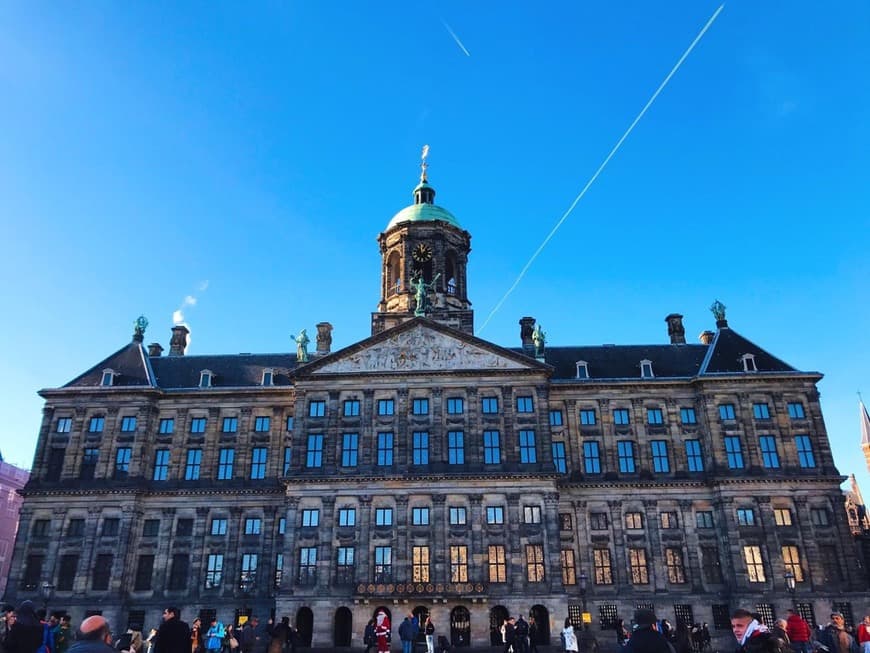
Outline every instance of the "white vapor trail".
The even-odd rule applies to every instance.
[[[519,275],[512,285],[490,313],[479,330],[481,332],[519,284],[531,266],[571,213],[613,157],[682,64],[724,8],[724,2],[713,14],[659,86],[643,108],[615,145],[590,179],[524,266]]]
[[[447,23],[446,21],[442,19],[442,23],[448,32],[452,37],[458,46],[459,46],[466,56],[471,57],[469,52],[455,33]]]

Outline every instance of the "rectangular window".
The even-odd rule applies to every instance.
[[[383,416],[390,416],[394,415],[395,411],[395,404],[393,399],[379,399],[377,404],[378,408],[378,415]]]
[[[463,414],[464,410],[464,399],[457,397],[447,398],[447,413],[455,415],[456,414]]]
[[[392,508],[377,508],[375,512],[375,526],[391,526],[393,523],[393,512]]]
[[[119,534],[120,526],[120,518],[105,518],[103,522],[101,533],[103,537],[115,537]]]
[[[355,527],[356,508],[344,508],[339,510],[339,527]]]
[[[526,571],[527,581],[532,583],[539,582],[544,582],[545,578],[544,571],[544,555],[543,546],[538,544],[527,544],[525,547],[526,561]]]
[[[91,433],[102,433],[104,429],[105,419],[103,416],[95,416],[90,419],[89,423],[89,427],[88,431]]]
[[[267,447],[256,447],[252,449],[252,453],[250,475],[250,479],[263,479],[266,477],[267,459]]]
[[[804,582],[803,572],[800,560],[799,547],[787,545],[788,546],[782,546],[782,555],[784,564],[786,571],[792,573],[796,582]]]
[[[270,431],[270,424],[271,422],[270,417],[264,416],[256,416],[255,419],[255,432],[262,433]]]
[[[228,520],[225,518],[215,518],[211,520],[210,534],[214,536],[223,536],[227,534],[228,526]]]
[[[38,519],[34,520],[31,537],[38,538],[47,537],[49,533],[50,520],[46,519]]]
[[[127,416],[122,418],[121,428],[121,432],[135,432],[137,425],[137,418],[134,416]]]
[[[428,583],[430,579],[430,567],[429,546],[412,546],[412,581],[415,583]]]
[[[205,418],[192,418],[190,428],[190,434],[201,434],[205,432],[207,419]]]
[[[289,415],[286,419],[286,429],[289,433],[289,431],[293,431],[294,425],[294,417]]]
[[[707,528],[709,529],[714,527],[713,512],[711,511],[697,511],[696,514],[696,528]]]
[[[278,519],[277,535],[286,535],[286,517],[282,517]]]
[[[778,526],[792,526],[793,524],[791,511],[786,508],[774,508],[774,514],[775,524]]]
[[[610,553],[609,549],[603,549],[597,548],[593,550],[593,563],[594,577],[593,582],[597,585],[609,585],[613,584],[612,566]]]
[[[316,584],[317,547],[302,547],[299,551],[299,560],[297,584],[303,586],[312,586]]]
[[[343,403],[343,416],[348,417],[358,417],[360,414],[360,400],[345,400]]]
[[[665,548],[665,556],[668,578],[668,582],[674,584],[683,584],[686,582],[682,551],[677,548]]]
[[[430,512],[428,507],[416,507],[412,509],[412,525],[428,525]]]
[[[685,449],[687,458],[688,470],[690,472],[704,472],[703,457],[700,440],[685,440]]]
[[[670,469],[669,457],[668,453],[667,442],[663,440],[651,441],[651,449],[654,472],[659,473],[668,473]]]
[[[743,553],[744,559],[747,569],[748,579],[750,583],[761,583],[766,582],[766,579],[760,546],[743,546]]]
[[[132,449],[129,447],[119,447],[116,452],[114,476],[117,478],[124,478],[128,475],[132,454]]]
[[[147,519],[143,522],[142,537],[144,538],[157,537],[159,533],[159,527],[160,523],[159,519]]]
[[[701,557],[700,555],[701,570],[704,581],[709,584],[717,584],[722,583],[721,561],[716,546],[700,546]]]
[[[313,400],[309,402],[309,417],[316,418],[325,416],[325,410],[326,402],[321,400]]]
[[[550,427],[556,427],[563,426],[564,421],[563,418],[563,414],[561,410],[550,410],[549,415]]]
[[[205,588],[210,589],[219,588],[222,582],[223,560],[223,554],[209,554],[207,560],[207,569],[205,583]]]
[[[22,578],[21,589],[28,590],[35,590],[39,585],[40,580],[42,576],[42,572],[45,556],[36,554],[32,554],[27,556],[25,568]]]
[[[99,448],[88,447],[84,449],[80,473],[80,478],[88,480],[94,478],[97,464],[99,459]]]
[[[428,398],[415,398],[412,402],[412,415],[429,415],[429,402]]]
[[[244,535],[261,535],[261,523],[262,523],[260,518],[246,518],[244,525]]]
[[[559,513],[559,517],[560,531],[565,532],[569,532],[573,531],[573,522],[571,513]]]
[[[506,583],[506,562],[505,547],[502,545],[488,545],[488,579],[490,583]]]
[[[628,409],[614,409],[612,414],[613,414],[614,425],[630,425],[630,417]]]
[[[97,591],[103,591],[108,590],[110,581],[114,555],[112,554],[98,554],[95,561],[92,577],[92,590]]]
[[[764,403],[753,403],[753,417],[758,420],[769,420],[770,418],[769,408],[768,404]]]
[[[680,408],[681,424],[690,424],[692,425],[697,423],[696,414],[694,408]]]
[[[238,428],[238,417],[224,417],[222,421],[222,433],[236,433]]]
[[[71,538],[80,537],[84,536],[84,519],[78,518],[74,518],[69,520],[67,531],[67,537]]]
[[[449,523],[452,525],[466,525],[467,521],[467,512],[465,507],[449,507]]]
[[[647,409],[648,423],[650,425],[663,425],[663,413],[661,409],[655,408]]]
[[[810,512],[811,522],[814,526],[820,526],[825,527],[830,525],[829,511],[825,508],[811,508]]]
[[[344,433],[342,436],[342,446],[341,465],[344,467],[356,467],[358,463],[358,445],[359,437],[358,433]]]
[[[629,512],[625,514],[625,528],[631,530],[636,530],[643,529],[644,526],[643,521],[643,513],[637,512]]]
[[[487,506],[486,511],[487,524],[504,524],[504,512],[503,507],[499,506]]]
[[[292,448],[289,446],[285,446],[283,452],[283,461],[282,472],[284,476],[289,475],[291,468],[292,452]]]
[[[56,433],[70,433],[72,425],[72,418],[64,417],[66,418],[59,418],[57,422],[56,429]]]
[[[382,466],[389,466],[393,464],[393,433],[389,432],[379,432],[377,435],[377,465]]]
[[[302,512],[302,520],[301,524],[303,528],[315,527],[319,526],[319,510],[315,509],[303,509]]]
[[[536,445],[535,440],[535,431],[531,430],[519,430],[520,463],[536,463],[537,461]]]
[[[152,479],[155,481],[166,481],[168,478],[168,474],[170,458],[170,451],[167,449],[158,449],[155,453],[154,467]]]
[[[563,474],[567,473],[567,466],[565,444],[564,442],[552,442],[551,448],[554,466],[557,473]]]
[[[643,585],[649,583],[648,569],[645,549],[639,548],[630,548],[628,552],[629,556],[630,573],[631,577],[631,583],[635,585]]]
[[[834,581],[839,582],[843,580],[842,568],[840,564],[835,545],[818,545],[819,556],[823,573],[823,580],[826,582]]]
[[[484,464],[500,464],[500,435],[499,431],[490,430],[483,432],[484,446]]]
[[[159,434],[165,435],[174,433],[174,418],[162,418],[159,422]]]
[[[219,459],[217,479],[220,480],[230,480],[233,476],[234,454],[234,448],[223,448],[219,450]]]
[[[576,585],[576,569],[574,551],[571,549],[562,549],[560,553],[562,576],[562,585]]]
[[[274,587],[276,589],[280,589],[282,582],[283,578],[284,564],[284,554],[279,552],[276,556],[275,564]]]
[[[804,408],[802,403],[796,402],[791,402],[787,404],[788,410],[788,414],[791,419],[805,419],[805,413]]]
[[[499,411],[499,401],[497,397],[483,397],[482,400],[482,414],[497,414]]]
[[[46,480],[56,481],[60,479],[63,468],[65,453],[65,448],[52,447],[49,452],[49,458],[47,463],[46,476]]]
[[[594,512],[589,514],[590,524],[590,530],[607,530],[609,521],[607,513],[601,512]]]
[[[737,519],[738,525],[745,526],[755,526],[755,522],[754,509],[749,509],[741,508],[737,510]]]
[[[336,582],[340,585],[352,585],[355,581],[355,551],[354,547],[337,547],[337,554]]]
[[[429,436],[428,432],[412,432],[412,457],[413,465],[429,465]]]
[[[460,545],[450,546],[450,582],[457,583],[464,583],[468,582],[468,551],[467,546]]]
[[[185,480],[198,480],[200,477],[200,470],[202,459],[202,449],[189,449],[187,452],[187,456],[185,468]]]
[[[323,446],[323,434],[314,434],[307,437],[306,467],[311,468],[318,468],[322,466]]]
[[[65,554],[60,557],[57,581],[57,590],[64,591],[72,591],[79,560],[78,554]]]
[[[152,589],[151,585],[152,581],[154,561],[154,555],[148,554],[138,556],[137,564],[134,578],[133,589],[136,591],[144,591]]]
[[[719,415],[721,420],[735,420],[735,410],[733,404],[728,403],[719,405]]]
[[[808,435],[796,435],[795,438],[796,447],[799,459],[799,464],[801,468],[815,468],[816,464],[810,438]]]
[[[597,441],[584,441],[583,445],[584,467],[585,474],[597,474],[601,473],[601,466],[599,444]]]
[[[170,569],[168,584],[168,589],[175,590],[187,589],[188,585],[188,581],[190,564],[190,558],[188,554],[173,554]]]
[[[775,469],[780,467],[778,452],[776,444],[775,437],[770,435],[764,435],[759,437],[759,441],[762,457],[763,467],[771,469]]]
[[[464,431],[448,431],[448,463],[451,465],[460,465],[464,464]]]
[[[375,547],[374,582],[379,583],[387,583],[392,582],[392,552],[391,547],[385,546]]]
[[[516,399],[516,409],[517,413],[530,413],[534,412],[533,405],[533,398],[530,396],[518,396]]]
[[[523,522],[527,524],[541,524],[541,510],[539,506],[523,506]]]
[[[581,426],[592,426],[596,425],[597,421],[596,416],[596,411],[593,409],[584,409],[579,411],[579,415],[580,421]]]
[[[662,529],[675,529],[679,528],[678,519],[678,515],[676,511],[666,511],[660,513],[660,524]]]
[[[739,437],[735,436],[726,436],[724,439],[725,448],[727,457],[728,467],[731,469],[743,469],[744,466],[741,443]]]
[[[617,441],[617,450],[619,467],[619,471],[623,473],[634,473],[635,471],[634,446],[632,441]]]

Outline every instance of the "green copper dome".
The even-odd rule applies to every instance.
[[[447,210],[439,206],[432,204],[420,203],[422,204],[414,204],[406,207],[393,216],[386,228],[388,230],[399,224],[407,221],[420,222],[441,220],[457,228],[461,228],[456,218]]]

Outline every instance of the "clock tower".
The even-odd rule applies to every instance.
[[[416,316],[424,316],[473,335],[473,313],[467,294],[467,263],[471,237],[448,210],[434,204],[435,190],[428,182],[427,173],[428,146],[424,146],[420,180],[413,192],[414,203],[396,213],[378,239],[382,259],[381,294],[377,312],[372,313],[372,335],[397,325]]]

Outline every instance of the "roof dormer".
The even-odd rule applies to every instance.
[[[653,368],[652,361],[647,359],[643,359],[640,363],[641,378],[654,378]]]
[[[208,388],[212,387],[214,374],[211,370],[206,369],[200,372],[199,388]]]
[[[117,374],[112,368],[103,369],[101,378],[100,385],[105,387],[114,386],[114,379]]]

